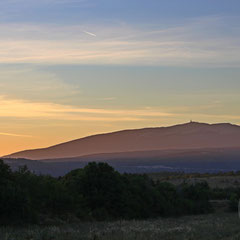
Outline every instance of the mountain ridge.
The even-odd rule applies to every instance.
[[[240,147],[240,126],[227,123],[218,123],[212,124],[195,122],[191,122],[165,127],[153,127],[138,129],[130,129],[107,133],[93,135],[48,147],[38,149],[26,150],[10,154],[3,157],[20,158],[26,158],[34,160],[48,159],[72,157],[77,157],[96,154],[107,153],[144,151],[175,149],[186,149],[203,148]]]

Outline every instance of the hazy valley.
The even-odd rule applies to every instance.
[[[48,174],[55,176],[61,176],[74,169],[83,167],[89,162],[106,162],[120,172],[137,173],[141,173],[165,171],[177,172],[177,171],[205,173],[206,172],[235,171],[240,169],[240,126],[228,124],[210,124],[191,122],[190,123],[161,128],[151,128],[135,130],[129,130],[87,137],[43,149],[29,150],[11,154],[4,157],[5,161],[15,169],[21,165],[27,165],[29,169],[37,173]]]

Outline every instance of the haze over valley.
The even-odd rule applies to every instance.
[[[89,162],[95,161],[100,162],[107,162],[121,172],[141,172],[174,171],[197,172],[208,172],[231,171],[240,169],[240,164],[239,160],[240,154],[240,126],[227,123],[212,124],[193,122],[166,127],[150,128],[131,130],[127,130],[90,136],[42,149],[28,150],[11,154],[4,157],[9,164],[14,168],[18,166],[26,164],[31,169],[40,173],[46,173],[58,176],[65,174],[69,171],[84,166]]]

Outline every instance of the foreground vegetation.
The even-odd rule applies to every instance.
[[[9,240],[137,240],[157,240],[161,239],[168,240],[219,240],[236,240],[240,239],[240,221],[236,213],[219,213],[217,214],[212,214],[192,216],[188,216],[177,218],[161,218],[153,220],[129,221],[98,222],[90,223],[85,222],[68,225],[67,224],[48,227],[49,226],[32,226],[21,228],[0,228],[0,239]]]
[[[173,172],[167,172],[149,173],[148,176],[156,182],[158,181],[163,182],[167,182],[171,183],[175,185],[178,185],[184,182],[191,184],[198,182],[206,181],[208,184],[210,188],[229,188],[233,187],[236,188],[240,188],[240,171],[236,171],[236,172],[231,171],[229,172],[207,173],[195,173]]]
[[[175,186],[169,183],[154,182],[146,175],[121,174],[116,171],[106,163],[90,163],[83,169],[77,169],[60,178],[56,178],[49,176],[39,176],[31,172],[25,167],[20,168],[18,171],[14,172],[0,160],[0,223],[7,225],[12,224],[43,223],[48,219],[60,218],[66,222],[76,218],[85,221],[100,221],[123,219],[142,219],[208,213],[213,210],[209,201],[210,193],[210,189],[206,183],[198,183],[194,185],[182,184],[179,186]]]
[[[166,182],[172,184],[177,187],[183,184],[191,185],[195,185],[200,183],[204,183],[208,185],[210,189],[209,193],[209,197],[213,202],[218,203],[219,206],[219,201],[223,203],[227,203],[228,207],[228,210],[233,211],[238,211],[238,205],[240,197],[240,171],[232,172],[204,173],[195,173],[173,172],[166,172],[152,173],[147,175],[156,183]]]

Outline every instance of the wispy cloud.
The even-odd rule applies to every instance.
[[[17,137],[30,138],[34,137],[30,135],[26,135],[18,134],[8,133],[0,132],[0,135],[4,136]]]
[[[201,111],[209,106],[205,105],[191,107],[181,106],[177,108],[172,107],[156,108],[149,107],[134,109],[116,109],[94,108],[84,108],[68,105],[56,104],[49,102],[33,102],[16,99],[10,99],[2,96],[0,99],[0,117],[5,117],[17,119],[23,119],[54,120],[70,121],[105,122],[152,122],[165,119],[183,119],[187,120],[192,118],[196,120],[206,119],[218,121],[235,121],[240,120],[240,115],[212,112],[213,111],[206,112]],[[30,136],[14,134],[17,136],[28,137]],[[0,135],[7,135],[12,133],[0,133]],[[211,106],[213,110],[215,105]]]
[[[0,63],[44,63],[53,64],[57,63],[70,64],[118,64],[147,65],[202,66],[224,66],[239,67],[240,63],[240,28],[235,28],[229,31],[231,21],[222,17],[211,17],[207,18],[195,19],[186,22],[181,25],[163,28],[151,27],[147,27],[137,28],[133,26],[101,26],[97,25],[81,26],[41,25],[22,25],[14,24],[0,25],[1,34],[0,41]],[[92,29],[94,33],[83,30],[84,29]],[[93,39],[88,37],[93,35]],[[225,23],[229,21],[229,25]]]
[[[116,97],[105,97],[103,98],[99,98],[96,100],[107,101],[111,101],[116,100]]]
[[[162,117],[173,116],[169,113],[157,110],[147,109],[108,109],[86,108],[81,108],[68,105],[55,104],[51,103],[36,102],[32,102],[15,99],[8,99],[4,97],[0,97],[0,117],[28,118],[35,119],[33,118],[44,119],[57,119],[73,121],[104,121],[108,122],[121,121],[142,121],[146,118],[153,117]]]
[[[97,35],[93,33],[86,31],[82,31],[85,33],[91,36],[96,37]]]
[[[15,66],[0,66],[0,95],[6,95],[10,97],[15,98],[25,99],[25,98],[37,101],[48,101],[49,99],[60,102],[64,101],[67,99],[71,99],[72,97],[80,95],[80,91],[79,87],[74,84],[64,81],[60,77],[55,74],[51,72],[42,70],[37,67],[21,65],[19,66],[13,65]]]

